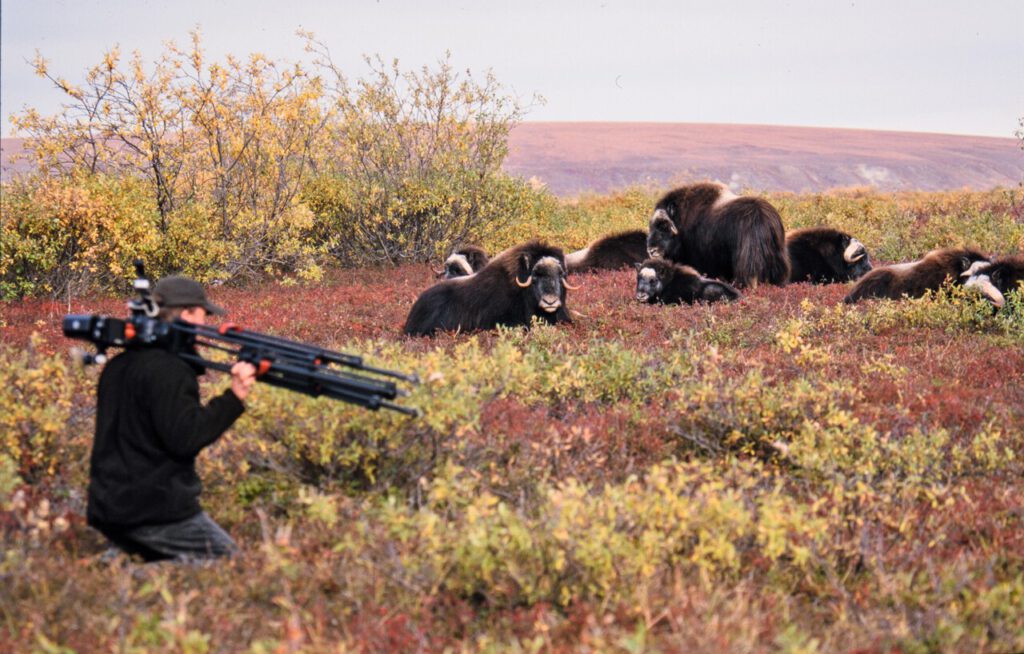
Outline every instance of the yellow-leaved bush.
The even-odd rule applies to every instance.
[[[25,481],[35,482],[58,471],[65,464],[82,459],[85,449],[81,431],[71,424],[75,394],[81,391],[84,385],[81,373],[67,364],[64,357],[39,353],[34,342],[28,348],[20,349],[0,345],[0,456],[7,456],[16,466],[17,472]]]
[[[96,175],[66,178],[36,178],[28,181],[8,183],[0,195],[4,219],[0,223],[0,292],[4,299],[43,294],[76,294],[96,288],[125,288],[126,281],[133,274],[132,263],[136,257],[154,260],[160,246],[157,229],[157,216],[148,201],[144,185],[140,180]]]
[[[811,552],[825,532],[827,522],[816,516],[814,507],[783,493],[757,461],[736,461],[722,465],[670,461],[597,491],[572,479],[539,488],[536,506],[527,511],[480,488],[473,474],[455,465],[447,465],[429,486],[427,505],[417,510],[386,500],[373,513],[399,544],[403,571],[417,578],[432,578],[465,596],[480,596],[494,606],[547,601],[563,605],[575,600],[601,599],[613,602],[628,601],[637,590],[678,570],[685,574],[698,570],[716,577],[731,576],[757,558],[803,571],[813,564]]]

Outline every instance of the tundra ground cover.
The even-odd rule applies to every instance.
[[[257,387],[245,417],[201,459],[206,508],[238,539],[246,554],[233,562],[202,568],[104,563],[100,539],[82,523],[96,371],[68,365],[58,320],[66,312],[122,313],[123,299],[35,300],[3,304],[0,399],[0,649],[36,651],[715,651],[1010,651],[1024,648],[1024,509],[1021,505],[1024,420],[1024,309],[1019,296],[998,314],[976,296],[953,290],[917,300],[842,305],[846,286],[757,288],[736,303],[710,306],[649,306],[634,302],[632,271],[580,275],[569,299],[574,325],[409,339],[399,334],[407,310],[433,277],[427,266],[331,271],[322,285],[216,288],[213,296],[244,326],[363,353],[385,367],[416,370],[425,381],[407,401],[426,411],[415,421]],[[863,195],[777,198],[790,228],[818,219],[856,233],[878,260],[912,259],[941,239],[1003,252],[1024,249],[1024,221],[1004,194]],[[562,207],[581,216],[564,233],[585,243],[600,228],[643,219],[629,209],[643,193]]]

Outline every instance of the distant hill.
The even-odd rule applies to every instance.
[[[504,165],[506,172],[545,184],[556,195],[567,197],[589,192],[604,193],[639,183],[662,187],[689,181],[711,179],[729,183],[736,191],[747,189],[772,191],[817,192],[839,187],[871,186],[884,191],[974,189],[1015,186],[1024,181],[1024,154],[1017,139],[920,133],[801,127],[668,123],[620,123],[528,122],[518,125],[510,135],[510,153]],[[5,180],[26,166],[10,164],[10,155],[21,151],[22,140],[8,138],[1,141],[0,173]]]
[[[884,191],[913,190],[989,189],[997,186],[1012,187],[1024,181],[1024,154],[1017,139],[919,133],[800,127],[667,123],[537,123],[521,123],[510,135],[510,154],[504,166],[509,173],[541,181],[558,196],[572,196],[584,192],[603,193],[630,185],[648,183],[661,187],[688,181],[711,179],[728,183],[735,189],[805,192],[817,192],[839,187],[872,186]]]

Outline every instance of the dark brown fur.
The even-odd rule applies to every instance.
[[[861,278],[845,298],[843,302],[852,303],[871,297],[897,299],[903,297],[922,297],[926,292],[937,290],[948,280],[956,284],[962,284],[965,280],[962,276],[977,261],[988,261],[988,257],[972,249],[944,249],[931,251],[920,260],[907,264],[901,264],[876,268]]]
[[[773,206],[763,199],[754,197],[739,197],[715,206],[730,191],[721,184],[703,183],[678,188],[668,193],[657,203],[650,221],[647,245],[649,255],[692,266],[708,276],[731,281],[739,286],[751,286],[761,283],[785,285],[789,278],[789,261],[785,246],[785,234],[781,218]]]
[[[995,286],[1004,294],[1017,289],[1024,280],[1024,255],[1015,255],[1017,256],[1002,257],[995,260],[987,273]]]
[[[731,301],[738,299],[740,295],[736,289],[721,281],[704,278],[691,267],[673,263],[662,259],[648,259],[643,262],[635,265],[637,272],[636,299],[642,302],[674,304],[702,302]],[[655,275],[645,274],[646,269],[653,271]]]
[[[786,246],[791,266],[789,279],[790,283],[809,282],[819,284],[854,281],[870,271],[872,266],[865,248],[850,235],[830,227],[812,227],[789,232],[786,237]],[[847,249],[855,251],[847,257]]]
[[[1024,288],[1024,255],[1015,255],[995,259],[990,265],[979,268],[966,284],[970,286],[978,286],[988,299],[996,305],[1000,307],[1004,305],[1007,293]],[[991,287],[983,283],[987,280]]]
[[[486,265],[489,261],[487,254],[482,248],[476,246],[469,245],[456,248],[445,262],[443,270],[437,276],[442,276],[446,279],[450,279],[476,273]],[[463,256],[470,267],[470,272],[465,271],[457,262],[452,261],[452,258],[458,255]]]
[[[474,275],[439,282],[422,293],[414,304],[404,326],[405,333],[412,335],[431,335],[438,330],[468,330],[491,329],[498,325],[515,326],[528,325],[535,316],[549,323],[571,322],[565,304],[566,291],[563,281],[565,266],[562,250],[537,241],[533,241],[503,251]],[[557,299],[559,303],[557,310],[547,312],[541,306],[542,299]],[[515,283],[517,279],[524,283],[533,276],[530,287],[522,288]],[[556,266],[550,266],[542,260],[547,257],[557,260]]]
[[[646,243],[648,234],[640,229],[608,235],[595,240],[584,249],[566,255],[566,261],[569,271],[574,273],[597,270],[615,270],[631,266],[643,261],[647,256]]]

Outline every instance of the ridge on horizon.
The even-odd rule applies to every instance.
[[[706,121],[670,121],[636,120],[539,120],[523,119],[515,126],[526,125],[583,125],[588,126],[611,125],[643,125],[673,127],[738,128],[755,128],[859,132],[880,132],[888,134],[905,134],[931,136],[942,136],[1017,140],[1011,131],[1005,135],[980,134],[974,133],[926,131],[891,128],[810,125],[770,123],[733,123]]]
[[[932,191],[1017,187],[1024,179],[1024,152],[1017,138],[839,127],[633,121],[523,121],[515,125],[509,135],[509,152],[502,168],[508,173],[540,184],[562,198],[587,193],[607,193],[637,185],[671,186],[703,179],[717,179],[737,190],[820,192],[842,187],[867,186],[884,192],[913,190]],[[11,164],[11,157],[22,151],[24,137],[4,137],[1,143],[0,176],[5,181],[30,169],[24,162]]]

